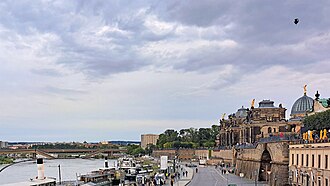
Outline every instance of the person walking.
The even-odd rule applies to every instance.
[[[198,168],[196,168],[196,173],[198,173]]]
[[[186,173],[185,171],[186,174],[186,178],[188,175],[188,171],[186,169]]]

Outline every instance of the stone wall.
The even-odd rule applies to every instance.
[[[244,173],[244,177],[248,178],[249,179],[254,180],[259,177],[259,173],[260,165],[261,165],[259,161],[247,161],[239,159],[236,162],[236,169],[235,171],[236,175],[239,175],[240,173]]]
[[[280,186],[284,185],[288,183],[288,171],[289,155],[288,142],[271,142],[267,143],[263,143],[259,144],[255,149],[237,149],[236,172],[237,176],[240,173],[244,173],[245,177],[251,179],[260,179],[261,174],[265,174],[261,168],[262,160],[262,156],[263,152],[267,150],[269,152],[271,159],[271,170],[270,179],[268,178],[270,181],[270,185],[275,186]]]
[[[196,158],[195,154],[195,150],[193,149],[179,149],[178,151],[177,149],[177,154],[179,159],[185,161],[190,160],[190,161],[195,158]]]
[[[174,159],[174,158],[176,155],[176,150],[172,149],[167,150],[167,149],[165,150],[154,150],[152,154],[152,156],[156,158],[160,158],[162,156],[168,156],[169,159]]]
[[[209,154],[209,150],[205,149],[197,149],[196,151],[195,149],[195,154],[196,158],[207,158],[208,154]],[[211,150],[211,157],[213,153],[213,150]]]
[[[212,156],[212,160],[215,160],[211,162],[216,164],[219,163],[223,163],[232,165],[235,164],[236,159],[235,158],[234,156],[235,152],[233,149],[223,149],[219,150],[213,150]]]
[[[271,158],[270,179],[270,184],[273,186],[280,186],[284,185],[288,183],[288,173],[289,153],[288,142],[276,142],[262,143],[258,144],[256,148],[235,149],[215,150],[211,150],[211,159],[207,162],[210,164],[227,163],[225,164],[235,165],[235,172],[238,176],[240,173],[244,173],[245,177],[254,180],[259,179],[262,173],[261,167],[262,161],[262,156],[265,151],[268,151]],[[209,150],[179,149],[181,150],[156,150],[153,152],[153,156],[158,158],[164,155],[169,157],[169,159],[173,159],[175,155],[176,156],[183,160],[188,160],[193,158],[197,158],[201,157],[206,158],[209,153]]]

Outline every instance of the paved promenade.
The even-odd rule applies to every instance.
[[[220,169],[216,169],[212,166],[208,167],[198,167],[198,173],[195,173],[194,177],[188,185],[189,186],[226,186],[230,184],[235,184],[238,186],[256,186],[254,185],[262,186],[266,186],[266,184],[258,182],[257,181],[257,185],[253,180],[249,180],[244,178],[239,178],[241,177],[231,174],[221,174],[221,173]]]
[[[181,165],[182,169],[182,171],[180,167],[178,172],[180,173],[180,179],[176,179],[174,185],[175,186],[184,186],[188,185],[193,178],[194,174],[194,169],[193,169],[189,167],[187,167],[183,165]],[[170,186],[170,179],[168,179],[167,182],[166,186]],[[183,172],[184,172],[187,171],[188,173],[188,175],[183,176]]]

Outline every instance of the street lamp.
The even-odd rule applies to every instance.
[[[229,171],[227,169],[226,173],[227,177],[227,186],[229,185],[229,182],[228,177]]]
[[[259,171],[257,170],[254,171],[255,175],[255,186],[257,186],[257,176]]]
[[[288,174],[289,176],[289,180],[288,180],[290,185],[292,185],[293,177],[292,178],[293,174],[292,176],[292,171],[289,170]]]
[[[176,172],[176,160],[177,156],[175,156],[174,159],[174,168],[173,166],[174,170],[174,175]]]
[[[242,178],[244,177],[244,173],[240,173],[239,175],[241,179],[241,185],[243,185]]]
[[[266,183],[267,181],[267,173],[269,176],[269,185],[270,183],[270,179],[271,171],[267,171],[266,178]]]
[[[276,186],[276,184],[277,178],[275,174],[274,179],[274,185]]]

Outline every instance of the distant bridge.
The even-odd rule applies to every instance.
[[[37,155],[38,154],[50,159],[54,159],[55,157],[50,154],[71,153],[81,153],[86,155],[86,157],[90,157],[99,153],[106,153],[110,155],[112,155],[115,153],[123,153],[127,151],[126,149],[0,149],[0,154],[14,154],[25,153]]]

